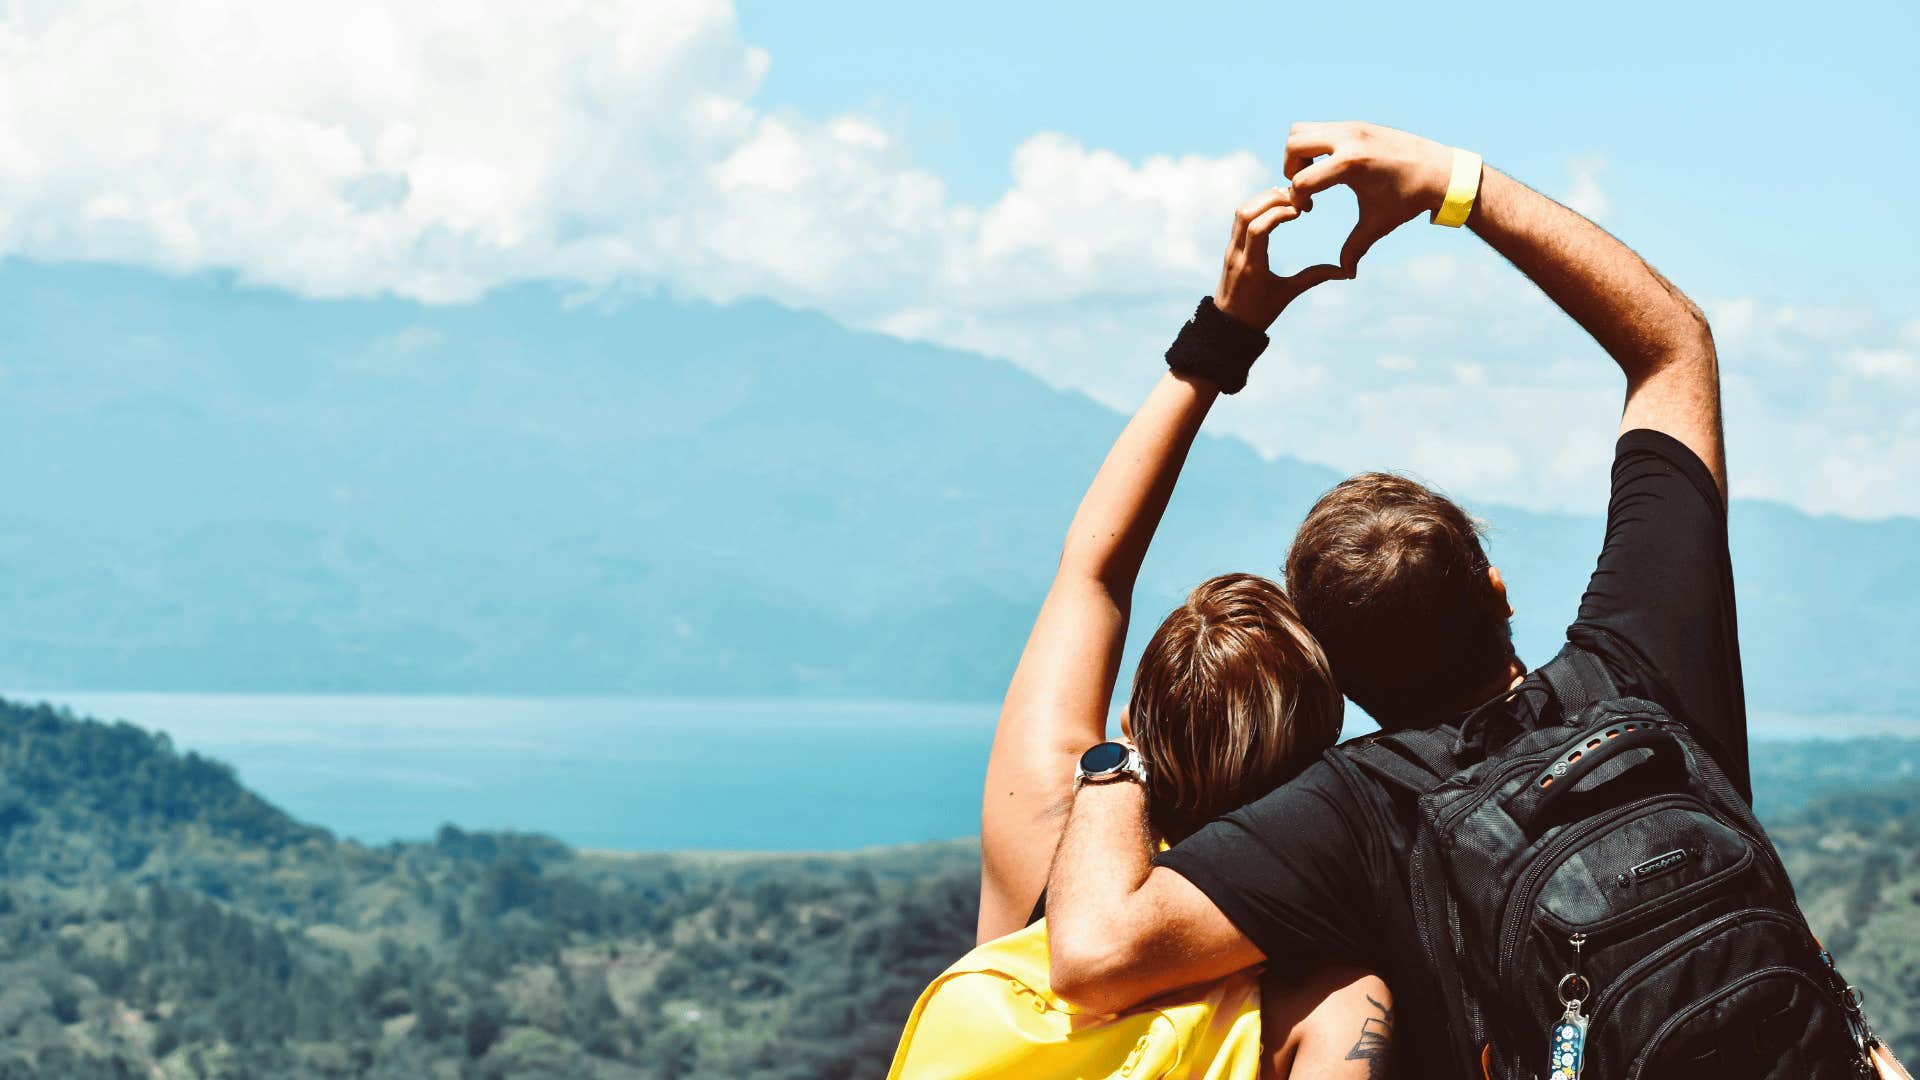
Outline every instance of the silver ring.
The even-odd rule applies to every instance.
[[[1557,993],[1563,1005],[1570,1006],[1575,1003],[1586,999],[1591,989],[1590,983],[1584,976],[1570,973],[1562,978],[1557,987]],[[1576,982],[1580,989],[1579,994],[1569,995],[1567,988],[1570,982]]]

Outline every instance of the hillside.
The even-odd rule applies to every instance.
[[[223,765],[172,751],[163,736],[0,702],[0,831],[0,1077],[568,1077],[641,1078],[698,1076],[833,1077],[867,1075],[888,1054],[916,990],[970,943],[978,848],[960,843],[837,857],[588,856],[541,837],[466,833],[447,826],[432,843],[363,848],[296,822],[243,789]]]
[[[831,856],[589,855],[537,836],[467,833],[448,825],[433,842],[365,848],[299,823],[244,789],[222,764],[175,752],[163,736],[0,701],[0,941],[0,1078],[27,1077],[564,1077],[614,1080],[879,1077],[917,990],[970,944],[979,851],[968,841]],[[1771,821],[1818,929],[1864,989],[1884,1033],[1909,1054],[1920,1045],[1920,780],[1829,797]],[[1888,746],[1834,745],[1842,760],[1887,754]],[[1798,766],[1755,762],[1763,783]]]
[[[430,308],[393,300],[304,303],[214,277],[177,279],[116,268],[0,265],[0,686],[57,688],[884,696],[985,701],[1002,690],[1077,498],[1122,418],[996,359],[850,332],[823,318],[752,302],[721,308],[640,296],[577,302],[544,287],[520,287],[466,306]],[[1745,502],[1733,514],[1748,685],[1757,712],[1902,714],[1920,687],[1903,647],[1920,631],[1920,522],[1857,523]],[[1263,460],[1243,443],[1203,438],[1143,580],[1142,611],[1163,607],[1203,575],[1227,569],[1273,570],[1303,509],[1336,475],[1294,460]],[[1482,506],[1520,613],[1515,626],[1527,656],[1551,653],[1602,537],[1598,520]]]

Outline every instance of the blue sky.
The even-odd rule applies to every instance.
[[[994,2],[952,5],[842,4],[808,5],[748,1],[739,6],[742,32],[773,55],[762,98],[817,115],[864,111],[902,125],[915,156],[948,180],[957,198],[985,202],[1006,188],[1010,151],[1037,130],[1059,131],[1132,157],[1251,149],[1270,159],[1292,120],[1366,118],[1482,149],[1490,160],[1541,186],[1560,184],[1570,158],[1602,155],[1614,226],[1682,278],[1711,279],[1725,288],[1776,292],[1781,300],[1914,306],[1920,287],[1909,178],[1920,172],[1920,82],[1912,49],[1920,36],[1920,9],[1911,4],[1474,4],[1450,21],[1432,4],[1046,4]]]
[[[0,5],[0,254],[30,264],[83,259],[181,273],[216,271],[299,298],[388,294],[440,304],[484,303],[494,289],[533,279],[593,294],[643,289],[716,302],[761,295],[853,325],[1005,356],[1051,381],[1128,408],[1154,376],[1163,343],[1213,277],[1231,206],[1276,177],[1285,127],[1295,119],[1372,118],[1481,150],[1492,163],[1598,217],[1708,307],[1723,351],[1735,492],[1848,515],[1920,514],[1920,230],[1909,207],[1919,156],[1914,5],[1488,5],[1450,17],[1436,6],[900,4],[589,0],[570,5],[208,4],[72,2]],[[1588,510],[1600,503],[1619,382],[1604,359],[1469,235],[1413,224],[1372,253],[1358,281],[1317,291],[1285,317],[1249,391],[1219,410],[1215,430],[1338,468],[1404,467],[1474,498]],[[1282,238],[1301,264],[1334,250],[1352,210],[1331,199]]]

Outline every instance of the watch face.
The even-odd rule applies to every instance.
[[[1115,771],[1124,765],[1128,757],[1127,748],[1122,744],[1115,742],[1105,742],[1096,745],[1085,752],[1080,762],[1081,771],[1088,775],[1098,775]]]

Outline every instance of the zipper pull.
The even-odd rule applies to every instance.
[[[1591,988],[1581,971],[1582,948],[1587,940],[1584,934],[1576,933],[1568,940],[1574,951],[1573,970],[1562,978],[1557,987],[1557,995],[1565,1008],[1561,1017],[1554,1022],[1549,1039],[1548,1080],[1579,1080],[1583,1063],[1585,1041],[1589,1022],[1581,1010]]]

